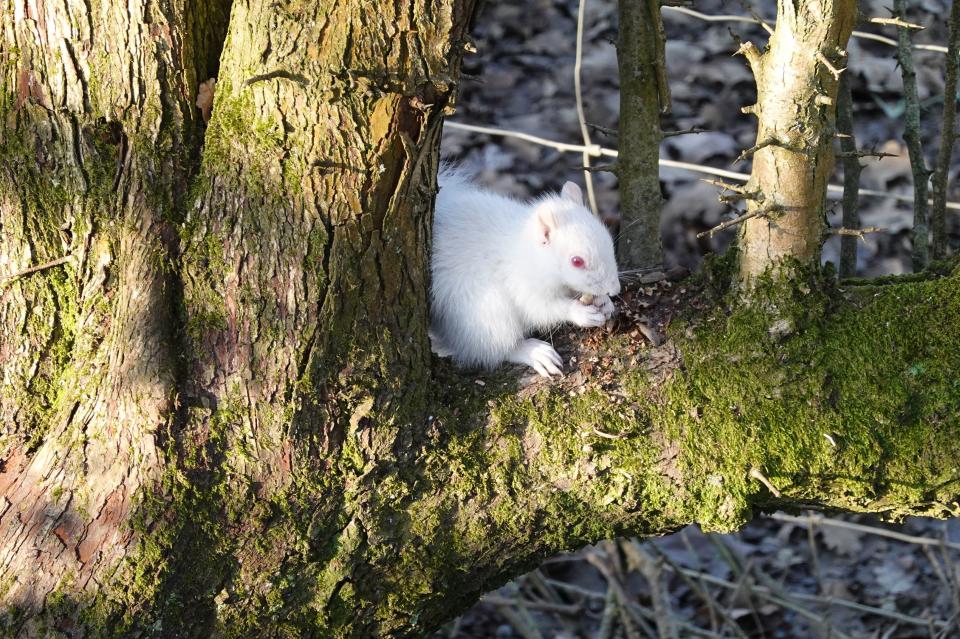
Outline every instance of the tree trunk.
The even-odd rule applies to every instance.
[[[856,0],[821,0],[801,3],[779,0],[777,23],[766,52],[761,53],[751,42],[744,43],[739,50],[750,63],[757,83],[758,103],[743,109],[756,115],[759,121],[757,144],[744,155],[753,158],[753,170],[746,190],[755,194],[748,202],[747,213],[751,216],[743,225],[740,235],[740,279],[745,282],[753,280],[774,265],[790,259],[805,265],[818,263],[824,232],[826,186],[833,169],[833,144],[839,73],[845,59],[846,44],[854,25],[857,9]]]
[[[70,261],[0,283],[3,444],[0,516],[2,624],[8,637],[46,636],[58,629],[73,637],[401,637],[421,635],[548,554],[621,533],[656,535],[695,521],[712,530],[739,527],[758,509],[817,506],[890,514],[956,515],[960,436],[960,272],[925,281],[837,291],[811,279],[788,291],[756,288],[765,304],[693,313],[665,346],[640,350],[616,334],[584,392],[564,381],[517,391],[512,375],[476,377],[429,358],[426,334],[426,266],[440,118],[455,96],[457,69],[474,4],[450,0],[405,4],[360,2],[271,4],[236,0],[226,34],[212,119],[205,134],[194,102],[198,81],[211,75],[226,25],[222,6],[167,4],[43,7],[37,1],[4,13],[0,277],[70,254]],[[761,475],[780,490],[777,497],[753,477]]]
[[[622,269],[650,269],[661,266],[663,261],[660,225],[662,202],[659,175],[659,149],[662,136],[659,123],[661,110],[668,110],[669,98],[663,70],[663,33],[658,3],[638,0],[620,0],[618,6],[619,23],[617,48],[620,83],[620,108],[618,138],[620,150],[615,169],[618,180],[621,220],[617,243],[618,263]]]
[[[99,2],[63,1],[4,2],[0,18],[0,168],[0,359],[3,377],[0,398],[3,462],[0,472],[0,582],[8,611],[4,621],[22,636],[37,636],[76,624],[67,602],[99,592],[101,585],[120,581],[113,571],[138,548],[138,533],[130,525],[146,488],[157,483],[168,460],[161,438],[173,421],[181,343],[175,325],[180,290],[172,264],[176,254],[177,229],[199,148],[199,114],[192,104],[199,79],[213,74],[226,23],[225,2],[195,3],[172,0],[157,3]],[[11,280],[6,276],[65,257],[65,262]]]

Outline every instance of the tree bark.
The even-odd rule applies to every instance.
[[[776,264],[791,260],[804,264],[815,264],[819,259],[824,230],[826,185],[833,169],[833,143],[839,74],[845,59],[846,44],[854,25],[857,9],[855,0],[826,0],[798,3],[779,0],[776,28],[764,53],[747,41],[739,51],[747,58],[756,79],[758,98],[757,103],[743,109],[758,116],[757,144],[743,155],[753,158],[753,169],[746,190],[760,195],[748,201],[747,213],[755,214],[743,224],[740,235],[740,280],[750,282]]]
[[[199,116],[192,104],[198,79],[213,74],[226,19],[224,3],[190,3],[174,0],[156,3],[86,2],[4,2],[0,16],[0,157],[0,277],[68,256],[63,263],[0,284],[0,419],[3,425],[3,463],[0,469],[0,580],[8,612],[6,619],[21,636],[38,636],[71,626],[70,615],[42,617],[65,598],[97,592],[123,559],[137,548],[137,535],[128,525],[143,490],[157,480],[165,460],[158,434],[169,425],[176,398],[178,336],[173,327],[179,289],[170,264],[175,255],[176,228],[199,147]]]
[[[663,72],[663,34],[658,2],[620,0],[618,7],[619,22],[617,47],[620,84],[620,108],[618,137],[620,150],[615,169],[618,180],[621,220],[617,243],[618,263],[622,269],[650,269],[663,265],[660,224],[662,201],[659,177],[659,149],[662,138],[659,122],[661,110],[668,110],[669,99]]]
[[[712,530],[729,530],[747,522],[756,508],[809,507],[941,516],[957,513],[960,394],[960,273],[839,292],[817,278],[755,289],[759,304],[726,309],[714,292],[691,285],[679,308],[690,310],[697,294],[715,302],[713,310],[690,314],[661,348],[634,349],[628,334],[615,335],[587,390],[560,382],[517,391],[512,374],[476,376],[430,359],[426,335],[426,264],[441,115],[455,98],[457,71],[474,3],[446,0],[408,4],[358,2],[273,4],[236,0],[227,29],[222,5],[75,5],[29,3],[3,13],[0,277],[71,255],[70,261],[7,281],[0,292],[0,409],[5,425],[0,483],[0,622],[7,636],[140,637],[404,637],[421,635],[548,554],[623,533],[657,535],[695,521]],[[194,101],[198,82],[210,76],[226,28],[213,115],[205,134]],[[754,478],[759,473],[780,490],[777,498]]]

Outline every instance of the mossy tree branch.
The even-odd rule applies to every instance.
[[[401,7],[392,2],[266,3],[236,0],[198,179],[187,199],[201,114],[190,106],[192,64],[171,60],[164,21],[181,15],[172,4],[162,16],[117,12],[145,47],[130,86],[123,56],[87,112],[82,97],[59,117],[40,104],[58,84],[24,84],[23,103],[3,96],[4,131],[43,135],[48,117],[64,136],[36,138],[27,155],[4,144],[0,205],[5,234],[0,257],[17,256],[16,269],[60,256],[63,201],[80,218],[84,269],[51,268],[17,280],[0,299],[0,355],[16,354],[16,394],[1,396],[10,423],[0,470],[3,631],[14,637],[43,636],[50,628],[103,637],[182,636],[404,637],[421,635],[510,577],[554,552],[621,533],[656,535],[695,521],[712,530],[732,530],[763,508],[814,506],[899,515],[956,513],[960,351],[960,274],[839,291],[809,269],[795,268],[792,282],[766,275],[754,279],[754,304],[731,307],[702,281],[728,281],[735,266],[688,285],[714,308],[697,315],[689,298],[671,313],[689,312],[658,349],[637,349],[629,334],[612,334],[603,347],[609,373],[580,394],[563,382],[518,390],[512,372],[476,379],[428,356],[425,270],[441,114],[454,98],[457,69],[474,5],[443,0]],[[75,162],[71,123],[104,120],[122,98],[128,138],[139,124],[153,138],[118,149],[82,146],[84,158],[100,152],[108,171],[86,162],[89,192]],[[48,201],[40,184],[52,174],[79,189]],[[18,86],[20,60],[4,68],[4,88]],[[17,34],[36,37],[30,22],[16,22]],[[91,132],[122,141],[112,125]],[[103,26],[92,41],[107,44],[112,30]],[[758,470],[780,493],[774,496],[754,473]]]

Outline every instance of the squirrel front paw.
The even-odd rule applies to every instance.
[[[615,307],[610,297],[606,295],[599,295],[594,297],[592,304],[599,309],[604,316],[606,320],[609,320],[613,315],[615,311]]]
[[[574,324],[581,327],[596,327],[603,326],[607,318],[602,310],[595,305],[595,301],[589,304],[584,304],[577,300],[572,300],[570,307],[569,321]]]
[[[563,360],[549,343],[539,340],[530,338],[522,341],[509,356],[509,361],[530,366],[536,370],[541,376],[548,378],[552,375],[562,375]]]

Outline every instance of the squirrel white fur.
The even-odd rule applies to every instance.
[[[560,194],[549,194],[526,203],[480,188],[461,172],[445,167],[440,174],[433,229],[431,309],[431,338],[433,351],[442,356],[452,356],[458,365],[492,368],[505,361],[529,365],[543,376],[560,375],[563,362],[550,343],[525,337],[535,330],[545,330],[567,321],[583,328],[602,326],[615,310],[610,297],[619,293],[620,287],[612,239],[602,222],[584,206],[582,192],[576,184],[567,181]],[[593,303],[582,303],[580,296],[593,296]]]

